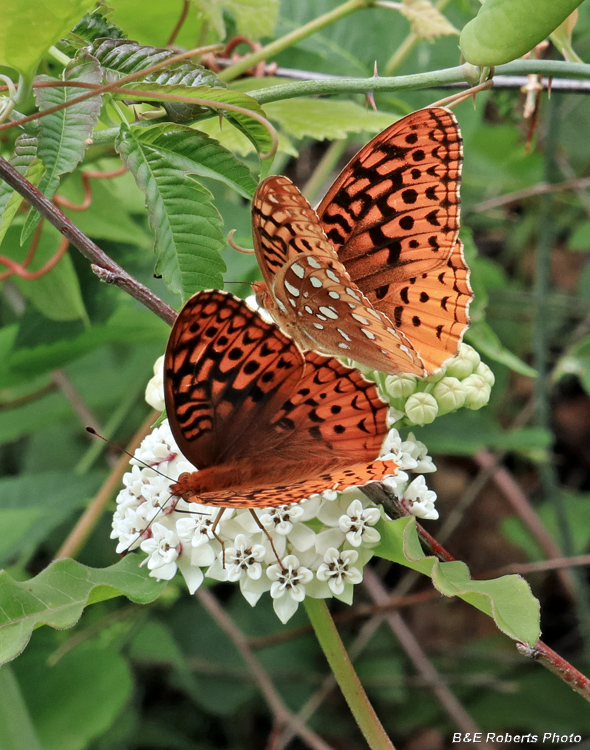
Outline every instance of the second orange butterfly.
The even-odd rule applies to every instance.
[[[411,373],[422,377],[435,371],[455,355],[469,322],[468,309],[472,296],[459,233],[459,187],[462,158],[462,143],[457,121],[451,112],[440,107],[416,111],[389,127],[358,152],[331,186],[316,213],[287,177],[269,177],[260,184],[254,197],[252,213],[254,244],[264,281],[253,284],[259,302],[302,347],[341,356],[386,373]]]

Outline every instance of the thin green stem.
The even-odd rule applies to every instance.
[[[217,76],[227,82],[231,81],[243,74],[253,66],[264,60],[271,59],[282,51],[294,45],[325,27],[336,22],[357,11],[367,7],[371,4],[371,0],[349,0],[336,8],[263,47],[258,51],[246,56],[235,64],[227,68]]]
[[[371,750],[396,750],[380,722],[363,688],[346,651],[324,600],[312,599],[308,597],[304,601],[307,613],[317,638],[340,688],[355,719]]]
[[[464,82],[472,86],[479,82],[479,68],[467,63],[456,67],[405,76],[356,78],[326,78],[321,80],[292,82],[249,92],[261,105],[274,101],[302,96],[308,96],[334,94],[365,94],[370,91],[378,91],[389,92],[412,89],[431,88],[445,84]],[[556,78],[590,79],[590,64],[547,60],[518,60],[495,68],[495,75],[527,75],[536,74]]]

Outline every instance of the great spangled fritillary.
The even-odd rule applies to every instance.
[[[274,324],[266,322],[240,299],[222,291],[206,291],[194,295],[180,312],[173,327],[166,352],[164,380],[166,407],[172,433],[181,451],[200,471],[182,474],[170,492],[189,501],[220,507],[268,507],[298,502],[312,494],[378,481],[397,472],[397,465],[389,460],[376,460],[386,434],[388,406],[379,398],[375,385],[334,358],[311,352],[303,355],[297,345]]]
[[[462,141],[454,114],[442,107],[417,111],[390,126],[359,151],[336,180],[315,212],[294,185],[286,177],[269,177],[260,184],[254,197],[252,213],[254,244],[264,281],[253,284],[259,302],[302,347],[351,358],[364,365],[388,373],[430,374],[455,354],[468,324],[468,307],[472,296],[459,235],[459,184],[462,159]]]

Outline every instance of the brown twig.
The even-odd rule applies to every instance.
[[[580,694],[586,701],[590,702],[590,680],[571,665],[543,642],[538,641],[533,648],[521,643],[516,644],[518,651],[525,656],[535,661],[537,661],[567,684],[576,692]]]
[[[238,628],[224,610],[210,591],[201,588],[196,595],[200,601],[224,632],[229,636],[244,660],[253,678],[256,682],[273,714],[276,723],[280,726],[291,726],[299,737],[313,750],[331,750],[330,746],[309,728],[295,715],[286,707],[268,675],[254,654],[245,635]]]
[[[151,290],[140,283],[109,257],[49,200],[35,187],[29,182],[11,165],[5,160],[0,157],[0,177],[30,203],[35,208],[95,266],[107,272],[112,275],[112,282],[123,289],[170,325],[174,322],[177,315],[175,310],[156,296]]]
[[[100,429],[99,423],[96,417],[89,408],[69,377],[64,370],[59,369],[52,371],[52,380],[59,388],[78,416],[83,425],[92,424]]]
[[[530,187],[481,202],[466,210],[477,213],[480,213],[533,197],[551,193],[590,187],[590,177],[582,177],[551,184],[542,182]]]
[[[183,6],[180,15],[174,28],[170,35],[166,44],[167,47],[173,45],[180,31],[186,20],[190,6],[189,0],[183,0]]]
[[[129,466],[129,456],[122,454],[105,482],[95,497],[80,518],[54,557],[56,560],[65,557],[75,557],[94,528],[98,520],[104,511],[114,492],[120,487],[122,478]],[[135,433],[127,447],[128,451],[133,454],[147,434],[151,431],[152,425],[159,413],[151,412],[149,416]]]
[[[549,669],[561,679],[590,701],[590,679],[583,675],[565,660],[559,656],[540,640],[535,645],[534,649],[544,656],[538,659],[542,665]],[[393,506],[393,511],[396,516],[410,515],[399,502],[394,501],[377,483],[373,483],[363,488],[363,492],[375,502],[384,505],[386,511]],[[435,546],[428,544],[429,548],[438,559],[444,562],[454,561],[454,557],[437,542]],[[417,522],[417,529],[421,540],[432,540],[431,535],[424,531]],[[392,613],[387,617],[397,618],[402,619],[398,613]],[[527,646],[523,644],[518,646],[521,652]],[[380,497],[386,499],[386,504],[383,503],[383,499],[377,499]],[[506,471],[511,482],[515,482]],[[527,512],[533,512],[529,505]],[[368,569],[364,569],[369,573]]]

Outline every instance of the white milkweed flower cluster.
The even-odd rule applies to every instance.
[[[205,578],[238,583],[243,596],[253,607],[264,593],[269,592],[277,616],[284,623],[293,615],[305,597],[324,598],[335,597],[348,603],[352,601],[353,587],[362,580],[363,570],[380,539],[376,526],[382,513],[358,488],[339,493],[331,489],[295,504],[256,510],[259,521],[267,533],[263,532],[247,509],[226,508],[214,532],[213,527],[220,509],[188,502],[170,495],[170,486],[182,472],[197,470],[180,452],[165,419],[142,443],[131,462],[132,468],[123,478],[123,487],[118,496],[111,537],[118,540],[117,553],[139,548],[148,555],[143,562],[153,578],[169,580],[179,571],[184,577],[190,592],[194,594]],[[409,512],[422,518],[433,519],[439,517],[435,507],[436,494],[428,488],[423,475],[436,470],[424,444],[410,434],[404,441],[396,429],[392,427],[383,445],[381,458],[394,460],[399,468],[397,474],[383,480]],[[146,399],[156,410],[163,407],[163,360],[162,356],[154,367],[154,375],[146,390]],[[267,535],[268,533],[281,560],[280,565]],[[399,414],[392,409],[393,420]]]

